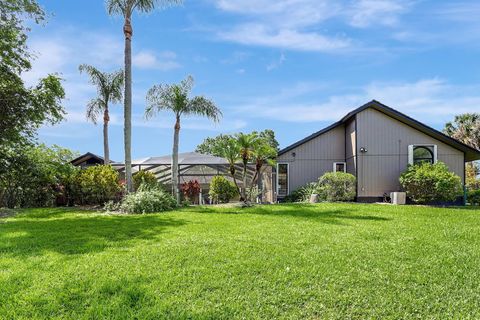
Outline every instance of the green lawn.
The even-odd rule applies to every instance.
[[[348,204],[321,204],[317,205],[272,205],[245,209],[231,208],[190,208],[168,213],[138,216],[122,216],[66,209],[48,209],[26,210],[15,217],[0,219],[0,319],[24,318],[119,319],[201,319],[352,318],[418,318],[425,319],[480,318],[480,210],[471,208],[447,209],[425,207]]]

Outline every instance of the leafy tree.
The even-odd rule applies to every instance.
[[[221,156],[221,148],[219,148],[223,143],[232,137],[231,135],[221,134],[215,137],[209,137],[205,139],[202,143],[198,145],[195,151],[204,154],[209,154],[215,156]],[[279,144],[275,137],[274,131],[269,129],[259,132],[254,131],[253,133],[258,135],[258,137],[265,140],[268,144],[270,146],[278,152],[279,150]]]
[[[81,170],[77,177],[75,182],[77,190],[76,191],[82,203],[97,205],[102,205],[109,201],[114,200],[118,198],[121,188],[118,171],[109,165],[97,165],[95,166],[91,166],[83,170]]]
[[[25,19],[30,19],[39,24],[45,21],[45,12],[35,0],[0,0],[0,65],[4,68],[13,73],[18,74],[23,71],[30,69],[32,56],[28,49],[27,43],[29,28],[26,26]]]
[[[38,146],[28,146],[22,147],[22,150],[8,149],[3,160],[8,163],[8,169],[0,174],[0,206],[15,207],[50,206],[55,204],[56,198],[60,196],[64,198],[66,204],[72,197],[72,183],[78,169],[69,162],[78,155],[67,149],[56,146],[48,147],[42,144]]]
[[[180,196],[178,187],[179,183],[178,174],[178,152],[181,117],[184,116],[193,115],[206,117],[216,122],[218,122],[222,114],[220,110],[213,101],[201,96],[189,97],[194,82],[193,77],[189,76],[179,84],[167,85],[156,85],[149,90],[147,94],[147,106],[145,114],[147,118],[151,118],[160,111],[164,110],[168,110],[173,112],[175,116],[174,135],[172,158],[172,190],[176,198],[178,203],[180,203]]]
[[[124,111],[124,132],[125,154],[125,172],[128,192],[133,191],[132,173],[131,166],[131,130],[132,94],[132,55],[131,42],[133,34],[132,22],[132,14],[136,11],[143,13],[147,13],[152,11],[157,7],[164,7],[168,5],[178,4],[182,2],[181,0],[107,0],[106,4],[108,13],[112,15],[121,15],[124,19],[123,31],[125,39],[125,47],[124,51],[125,65],[125,88]]]
[[[480,149],[480,113],[466,113],[455,116],[454,121],[446,124],[444,129],[444,133],[476,149]],[[478,188],[480,183],[477,178],[479,171],[478,164],[474,162],[469,162],[466,167],[466,186],[472,188]]]
[[[104,150],[104,164],[110,164],[109,150],[108,129],[108,124],[110,119],[109,114],[109,107],[110,103],[117,103],[121,101],[122,97],[122,87],[124,83],[124,74],[122,70],[111,73],[102,72],[90,65],[83,64],[78,68],[81,73],[85,72],[89,75],[91,84],[96,85],[98,97],[90,101],[87,106],[87,119],[91,120],[96,125],[99,114],[103,112],[103,128]]]
[[[65,95],[61,83],[61,79],[55,75],[50,75],[40,80],[38,84],[32,87],[26,87],[21,77],[22,72],[28,71],[31,67],[32,54],[28,50],[27,42],[29,29],[27,20],[33,20],[36,24],[44,22],[45,13],[35,0],[0,0],[0,133],[0,175],[4,174],[13,162],[17,164],[25,162],[19,158],[27,159],[26,151],[34,141],[38,128],[45,124],[55,124],[63,119],[64,111],[61,102]]]

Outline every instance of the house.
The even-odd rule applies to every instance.
[[[83,169],[90,166],[99,165],[103,165],[104,163],[104,158],[98,155],[89,152],[86,153],[74,159],[70,162],[72,165],[80,167]],[[114,163],[114,161],[110,161],[110,163]]]
[[[357,202],[372,202],[382,200],[385,193],[400,191],[399,176],[411,164],[421,161],[444,162],[452,172],[461,177],[463,184],[465,180],[465,162],[480,160],[480,151],[470,147],[377,101],[373,100],[351,112],[339,121],[281,150],[277,159],[277,198],[280,200],[296,189],[310,182],[314,182],[327,171],[341,171],[353,174],[357,180]]]

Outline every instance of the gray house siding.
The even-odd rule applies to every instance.
[[[345,162],[345,125],[340,125],[309,141],[296,147],[281,155],[277,159],[277,163],[289,163],[289,193],[308,183],[316,181],[322,175],[326,172],[333,171],[333,162]]]
[[[401,173],[406,169],[408,162],[408,146],[416,144],[428,144],[437,145],[438,160],[443,162],[455,173],[464,179],[464,153],[458,150],[374,109],[370,108],[362,111],[356,115],[357,123],[357,132],[358,172],[357,176],[358,182],[358,197],[380,197],[386,192],[397,191],[401,189],[398,180]],[[358,152],[361,147],[367,148],[366,154]]]

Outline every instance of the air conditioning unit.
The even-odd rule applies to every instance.
[[[406,193],[404,192],[391,192],[390,196],[391,198],[391,203],[397,205],[402,205],[406,204]]]

